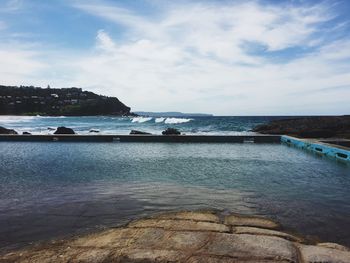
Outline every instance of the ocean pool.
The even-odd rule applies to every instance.
[[[267,216],[282,223],[285,228],[322,240],[350,245],[350,166],[333,160],[279,144],[188,144],[156,143],[48,143],[0,142],[0,247],[5,250],[26,245],[32,242],[75,235],[123,224],[132,219],[162,211],[200,209],[217,209],[246,214]]]

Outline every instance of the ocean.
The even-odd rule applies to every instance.
[[[262,144],[246,143],[240,144],[192,143],[130,143],[0,142],[0,250],[7,250],[46,240],[63,238],[121,225],[131,220],[161,212],[179,210],[214,209],[251,215],[262,215],[279,221],[285,229],[305,235],[315,240],[330,241],[350,246],[350,166],[346,164],[280,144]],[[49,133],[48,129],[63,125],[74,129],[79,133],[88,133],[90,129],[99,129],[101,133],[116,133],[127,134],[132,128],[159,134],[166,126],[175,127],[186,133],[201,134],[246,134],[255,125],[276,117],[217,117],[149,119],[144,118],[86,117],[2,117],[0,125],[20,131],[29,131],[35,133]]]
[[[60,126],[65,126],[73,129],[80,134],[89,134],[91,130],[97,130],[102,134],[129,134],[132,129],[139,130],[155,134],[159,134],[168,127],[173,127],[179,129],[182,133],[189,134],[214,135],[234,135],[251,133],[250,130],[255,126],[259,124],[265,123],[271,120],[284,118],[286,117],[232,117],[228,116],[208,117],[141,117],[114,117],[110,116],[78,117],[62,117],[26,116],[0,116],[0,126],[14,129],[20,133],[26,131],[35,134],[48,134],[53,133],[56,128]]]

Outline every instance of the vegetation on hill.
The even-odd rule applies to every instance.
[[[130,115],[130,108],[125,105],[115,97],[110,97],[99,95],[88,91],[84,91],[80,88],[63,88],[59,89],[50,87],[44,88],[29,86],[22,86],[18,87],[14,86],[0,86],[0,115],[34,115],[67,116],[81,116],[104,115]]]

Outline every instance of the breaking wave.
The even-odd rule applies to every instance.
[[[156,123],[160,123],[164,121],[166,119],[162,117],[159,118],[156,118],[155,121]]]
[[[152,117],[134,117],[132,120],[133,123],[142,123],[152,120]]]
[[[166,118],[166,120],[164,122],[167,124],[175,124],[186,123],[191,121],[194,119],[178,118]]]
[[[5,116],[0,116],[0,123],[4,123],[4,124],[8,123],[12,123],[23,122],[31,121],[37,118],[36,116],[9,116],[3,115]]]

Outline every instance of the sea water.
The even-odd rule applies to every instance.
[[[160,212],[179,210],[215,209],[252,215],[261,215],[280,221],[286,229],[326,241],[331,241],[350,245],[350,169],[348,165],[279,144],[212,144],[124,143],[0,142],[0,247],[5,250],[25,245],[32,242],[81,234],[123,224],[130,220]]]
[[[251,129],[257,125],[276,119],[285,118],[285,117],[203,117],[147,117],[122,117],[104,116],[82,117],[62,117],[26,116],[0,116],[0,125],[8,128],[15,129],[19,134],[25,131],[35,134],[49,134],[54,132],[57,127],[64,126],[72,128],[79,134],[89,134],[91,130],[97,131],[101,134],[129,134],[132,129],[157,134],[161,134],[162,131],[169,127],[178,128],[182,133],[189,134],[217,135],[219,134],[226,135],[245,134],[250,133]]]

